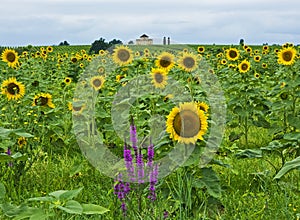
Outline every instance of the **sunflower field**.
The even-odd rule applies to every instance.
[[[0,112],[0,219],[31,220],[56,219],[237,219],[300,219],[300,47],[289,42],[282,45],[152,45],[148,46],[128,45],[117,45],[107,50],[100,50],[98,54],[89,54],[89,46],[57,46],[0,48],[0,79],[1,87]]]

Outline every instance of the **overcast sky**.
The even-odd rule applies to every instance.
[[[171,38],[171,43],[220,44],[238,44],[241,38],[245,39],[245,43],[250,44],[276,43],[281,44],[288,42],[300,44],[300,0],[163,0],[105,0],[1,0],[0,7],[0,46],[51,45],[56,45],[65,40],[72,45],[89,45],[101,37],[109,41],[115,38],[127,43],[145,33],[154,39],[156,43],[161,43],[164,36]]]

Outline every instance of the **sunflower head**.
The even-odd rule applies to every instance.
[[[2,52],[1,59],[2,57],[2,61],[6,62],[8,65],[8,66],[13,68],[17,66],[19,64],[18,62],[18,58],[19,60],[18,53],[14,50],[10,49],[6,49]]]
[[[246,60],[244,60],[238,65],[239,71],[239,72],[244,73],[248,72],[250,68],[250,62]]]
[[[19,148],[21,148],[25,145],[27,144],[26,138],[24,137],[19,137],[17,143],[18,141]]]
[[[289,47],[281,49],[278,53],[278,62],[279,64],[288,65],[292,65],[294,63],[297,51],[296,50],[294,47]]]
[[[2,94],[6,95],[8,99],[9,100],[14,99],[12,100],[17,100],[21,98],[25,95],[25,86],[21,83],[17,81],[15,77],[13,77],[6,80],[4,81],[1,86]]]
[[[158,68],[153,68],[151,71],[152,82],[155,87],[158,88],[164,88],[167,84],[167,73],[164,69]]]
[[[130,49],[126,46],[120,45],[122,46],[117,46],[114,50],[114,51],[112,55],[113,61],[117,64],[121,66],[126,65],[132,62],[133,58],[133,53],[131,49]]]
[[[255,55],[253,59],[254,59],[255,62],[260,62],[261,58],[261,56],[257,55]]]
[[[197,67],[197,56],[192,53],[186,52],[185,51],[181,57],[180,56],[178,63],[179,61],[179,67],[188,72],[190,72],[194,71]]]
[[[238,59],[239,57],[239,50],[235,48],[231,48],[227,50],[226,51],[226,58],[231,61],[234,61]]]
[[[53,52],[53,47],[49,46],[46,48],[46,51],[50,53],[51,52]]]
[[[94,90],[98,91],[99,90],[103,87],[105,80],[104,76],[95,76],[91,78],[90,82],[91,86],[95,89]]]
[[[200,53],[204,53],[205,51],[205,47],[203,46],[198,46],[197,51]]]
[[[66,85],[70,85],[72,81],[72,78],[68,77],[67,76],[64,80],[64,82]]]
[[[260,74],[256,72],[255,74],[254,72],[254,76],[256,79],[260,78]]]
[[[55,106],[52,102],[52,95],[48,93],[41,93],[37,95],[36,94],[33,101],[32,106],[47,106],[51,108],[55,108]]]
[[[156,66],[159,68],[161,68],[167,71],[169,71],[174,65],[174,55],[170,53],[166,52],[164,52],[160,54],[155,61]]]
[[[187,103],[183,103],[178,106],[180,107],[174,107],[170,113],[167,117],[166,127],[167,125],[166,131],[170,134],[170,138],[181,143],[190,144],[195,144],[198,139],[203,140],[203,135],[206,133],[208,125],[207,122],[207,116],[197,107],[196,103],[191,102]]]
[[[208,113],[209,106],[204,102],[198,102],[196,103],[198,108],[202,111],[206,113]]]

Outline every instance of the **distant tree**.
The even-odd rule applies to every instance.
[[[59,46],[69,46],[70,44],[66,41],[62,42],[60,42]]]
[[[109,46],[109,45],[106,41],[105,43],[105,39],[101,37],[99,40],[96,40],[93,42],[89,51],[90,54],[94,53],[96,53],[94,54],[99,53],[100,50],[106,50]]]
[[[100,39],[93,42],[89,51],[90,54],[94,53],[95,54],[99,53],[100,50],[108,50],[109,48],[113,48],[114,45],[118,44],[122,44],[122,41],[114,39],[109,42],[105,42],[105,39],[101,37]]]
[[[114,39],[109,42],[109,43],[112,47],[112,45],[123,44],[121,40]]]
[[[244,39],[240,39],[239,45],[240,44],[242,47],[244,44]]]
[[[133,45],[134,43],[131,39],[128,43],[129,45]]]

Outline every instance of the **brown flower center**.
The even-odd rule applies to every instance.
[[[283,53],[282,57],[284,61],[288,61],[287,62],[292,60],[292,53],[289,51],[287,51]]]
[[[48,98],[46,97],[41,96],[39,97],[38,98],[34,100],[35,104],[36,105],[43,106],[47,105],[48,101]]]
[[[158,83],[162,83],[163,81],[163,75],[160,73],[155,73],[154,77],[156,82]]]
[[[232,58],[236,58],[237,56],[237,52],[234,50],[230,50],[229,53],[229,57]]]
[[[244,63],[241,65],[241,69],[245,71],[246,70],[248,69],[248,64]]]
[[[175,117],[173,123],[173,127],[175,131],[179,136],[187,138],[196,136],[200,130],[201,128],[201,122],[198,115],[194,112],[189,110],[184,110],[186,111],[179,112]]]
[[[170,57],[166,56],[165,56],[161,58],[159,62],[161,67],[166,68],[171,65],[172,62]]]
[[[119,59],[123,62],[125,62],[129,60],[130,56],[129,50],[128,52],[126,49],[121,49],[119,50],[117,55]]]
[[[186,68],[193,68],[195,64],[195,60],[191,57],[186,57],[185,59],[184,57],[183,64]]]
[[[16,60],[16,56],[13,52],[9,52],[7,55],[7,57],[6,57],[9,62],[14,62]]]
[[[102,81],[99,79],[94,79],[93,81],[93,85],[97,88],[98,88],[102,85]]]
[[[20,90],[19,86],[14,83],[9,83],[11,84],[8,84],[7,88],[7,92],[11,94],[11,95],[15,95],[19,93],[20,91]]]

